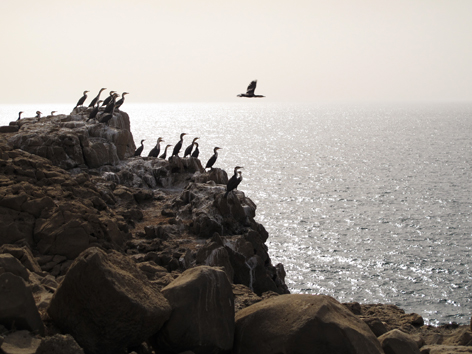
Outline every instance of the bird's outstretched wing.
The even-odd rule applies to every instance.
[[[254,94],[255,88],[256,90],[257,80],[253,80],[249,85],[247,88],[247,90],[246,94],[250,95]]]

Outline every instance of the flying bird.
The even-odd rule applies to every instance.
[[[253,80],[249,85],[247,88],[247,89],[246,93],[242,93],[236,96],[239,97],[246,97],[250,98],[255,97],[257,98],[262,97],[266,97],[262,95],[255,95],[254,92],[256,88],[257,82],[257,80]]]

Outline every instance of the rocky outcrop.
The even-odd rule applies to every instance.
[[[112,251],[108,254],[96,248],[90,248],[79,256],[72,265],[63,281],[52,298],[48,311],[55,324],[65,333],[70,333],[86,352],[99,354],[116,353],[125,348],[138,345],[158,331],[169,318],[171,311],[169,304],[159,291],[155,289],[144,275],[139,270],[133,261],[117,252]]]
[[[365,323],[359,319],[331,297],[319,295],[282,295],[259,302],[236,313],[236,325],[234,353],[255,353],[262,354],[293,353],[310,353],[314,352],[340,354],[354,353],[358,354],[383,353],[378,341]]]
[[[407,334],[397,329],[391,331],[384,334],[378,338],[383,349],[385,353],[390,354],[420,354],[419,348],[414,340]]]

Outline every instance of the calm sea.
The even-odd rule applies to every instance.
[[[182,132],[188,133],[184,140],[184,149],[194,137],[200,137],[200,155],[204,164],[215,146],[223,148],[215,165],[224,169],[230,174],[236,165],[244,166],[243,175],[244,179],[239,188],[258,205],[257,219],[269,232],[268,246],[273,263],[283,263],[287,272],[286,281],[292,293],[313,293],[328,294],[343,302],[356,301],[363,303],[394,303],[409,312],[420,313],[430,325],[454,322],[462,324],[470,323],[472,272],[470,263],[472,251],[472,104],[378,105],[316,105],[268,103],[262,100],[245,100],[223,104],[125,104],[122,108],[130,114],[132,130],[136,144],[146,138],[143,156],[154,146],[158,137],[163,137],[166,144],[175,144]],[[24,117],[33,116],[35,111],[68,113],[72,110],[73,105],[0,106],[0,126],[16,119],[18,110],[25,111]]]

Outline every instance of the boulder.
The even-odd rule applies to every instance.
[[[71,266],[64,279],[53,296],[48,311],[55,324],[65,333],[71,334],[77,342],[86,352],[94,354],[112,354],[118,352],[124,348],[138,345],[160,329],[170,316],[171,308],[164,296],[150,284],[146,276],[138,269],[133,261],[115,251],[104,252],[97,248],[89,248],[78,257]]]
[[[44,335],[44,326],[37,308],[31,291],[27,286],[23,279],[11,273],[7,272],[7,273],[0,274],[0,323],[11,329],[13,327],[17,329],[23,329],[39,333],[40,334]]]
[[[0,247],[0,254],[8,253],[12,255],[20,261],[26,268],[32,272],[40,273],[41,269],[39,265],[33,255],[30,249],[26,247],[22,247],[14,245],[7,244]]]
[[[420,354],[467,354],[472,353],[472,347],[462,346],[439,345],[438,345],[427,345],[423,347],[422,346]]]
[[[21,264],[19,260],[12,255],[10,254],[0,254],[0,274],[4,272],[9,272],[17,276],[21,277],[24,281],[28,281],[29,279],[29,274],[26,268]]]
[[[0,233],[2,236],[0,239],[0,245],[9,244],[13,244],[24,238],[31,247],[34,244],[33,239],[33,232],[35,223],[35,219],[32,215],[9,208],[0,206],[0,215],[3,215],[0,219]]]
[[[358,354],[383,353],[378,340],[365,323],[359,319],[332,297],[321,295],[282,295],[269,298],[239,311],[236,315],[236,327],[233,354],[243,353],[274,354],[281,353],[290,354],[319,353],[342,354],[354,353]]]
[[[56,334],[51,337],[46,337],[42,339],[39,345],[35,354],[84,354],[83,350],[77,343],[71,335],[66,335]]]
[[[41,339],[36,336],[25,330],[13,332],[5,336],[4,341],[1,346],[2,353],[7,354],[35,354],[38,347],[41,341]]]
[[[156,352],[167,352],[178,353],[189,350],[197,354],[210,353],[218,353],[232,350],[234,334],[234,305],[232,288],[225,273],[221,269],[204,266],[200,266],[184,271],[180,276],[161,291],[172,306],[172,314],[169,320],[164,326],[159,333],[152,337],[152,344]]]
[[[380,336],[378,339],[385,353],[386,354],[420,354],[419,348],[414,340],[407,334],[397,329],[394,329]]]

